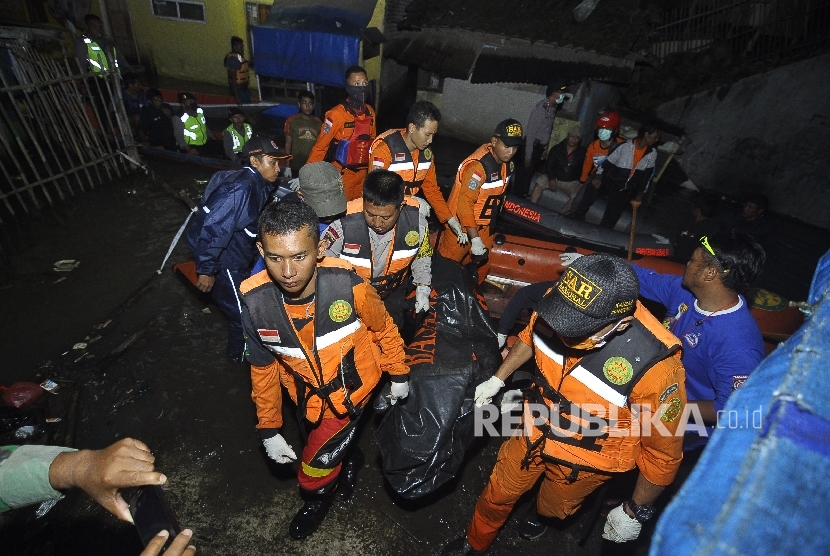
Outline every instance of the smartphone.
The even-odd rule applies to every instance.
[[[165,550],[180,532],[181,528],[174,514],[167,501],[162,488],[156,485],[142,487],[130,498],[129,508],[140,537],[145,547],[161,530],[169,531],[169,537],[164,547]]]

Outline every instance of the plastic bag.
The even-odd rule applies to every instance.
[[[8,406],[19,408],[23,408],[29,406],[42,396],[44,392],[43,388],[37,384],[30,382],[17,382],[8,387],[0,387],[3,391],[3,402]]]
[[[436,255],[432,265],[433,285],[438,297],[430,303],[435,311],[427,314],[406,350],[410,373],[410,390],[408,398],[392,407],[381,422],[375,435],[382,457],[382,470],[390,486],[405,499],[415,499],[431,493],[454,477],[463,461],[465,453],[474,440],[474,390],[477,385],[491,376],[501,362],[495,328],[482,301],[473,291],[475,281],[469,269]]]

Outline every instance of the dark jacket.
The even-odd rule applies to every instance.
[[[566,182],[576,181],[580,178],[586,154],[586,148],[581,145],[577,146],[570,156],[568,154],[568,137],[553,147],[548,154],[546,165],[546,173],[549,179]]]
[[[198,274],[212,276],[225,269],[249,270],[253,265],[257,252],[255,244],[257,232],[256,225],[258,217],[274,189],[274,185],[265,180],[257,171],[248,166],[240,170],[220,171],[212,177],[201,200],[201,209],[196,215],[187,236],[187,242],[193,251]]]

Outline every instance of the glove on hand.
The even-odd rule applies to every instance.
[[[409,384],[408,380],[405,382],[398,383],[393,381],[391,384],[391,393],[390,404],[395,405],[398,400],[408,397],[409,391]]]
[[[476,256],[480,256],[484,255],[487,251],[486,247],[484,246],[483,242],[480,237],[473,237],[471,243],[471,253]]]
[[[506,343],[507,335],[499,333],[497,335],[498,345],[499,349],[505,348],[504,347]]]
[[[476,387],[474,395],[476,407],[480,407],[486,404],[490,404],[493,398],[505,384],[503,381],[494,375],[487,380]]]
[[[446,222],[452,231],[457,237],[458,243],[461,245],[466,245],[469,240],[467,233],[463,231],[461,226],[457,219],[453,216]]]
[[[507,413],[515,409],[521,409],[524,399],[523,393],[518,389],[506,391],[502,396],[501,403],[501,413]]]
[[[425,218],[428,218],[431,212],[431,208],[429,204],[426,200],[419,197],[415,197],[419,204],[419,214]]]
[[[283,170],[283,177],[288,178],[286,179],[291,179],[293,176],[291,168],[289,166],[285,166]]]
[[[613,509],[608,513],[607,520],[603,532],[603,538],[614,542],[620,543],[637,539],[640,533],[642,526],[640,522],[628,515],[622,504]]]
[[[273,437],[263,440],[263,444],[266,450],[267,455],[277,463],[288,463],[296,460],[297,456],[292,448],[280,434],[278,434]]]
[[[289,179],[288,185],[291,190],[297,192],[300,188],[300,182],[299,178],[294,178],[290,180]]]
[[[416,286],[416,294],[415,309],[416,313],[419,312],[424,312],[428,311],[430,307],[429,300],[431,289],[429,286]]]
[[[577,253],[561,253],[559,257],[563,266],[568,266],[570,265],[579,258],[584,255]]]

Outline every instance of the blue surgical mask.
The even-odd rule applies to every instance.
[[[611,138],[612,134],[612,130],[608,129],[602,129],[598,130],[598,136],[600,140],[605,141],[609,140]]]
[[[558,98],[556,100],[556,104],[561,104],[563,103],[565,99],[565,95],[564,94],[560,94]]]

